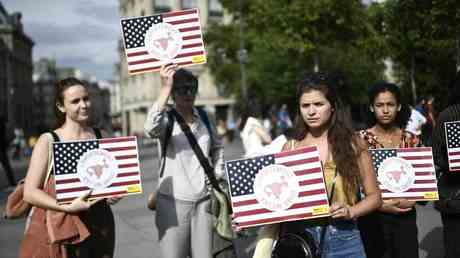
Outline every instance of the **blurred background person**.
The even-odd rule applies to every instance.
[[[412,107],[410,107],[411,111],[411,114],[408,122],[405,129],[406,131],[411,133],[416,136],[417,143],[414,145],[418,146],[421,144],[422,128],[422,127],[427,121],[427,120],[423,114],[416,109]]]
[[[21,158],[23,155],[23,153],[22,152],[25,146],[24,132],[23,131],[21,128],[15,128],[14,130],[14,134],[15,136],[12,143],[13,151],[13,153],[12,158],[16,160]]]
[[[431,146],[432,144],[432,137],[433,129],[436,124],[434,109],[433,105],[435,100],[434,96],[430,95],[426,97],[426,100],[423,106],[423,113],[427,121],[426,122],[422,127],[422,137],[421,141],[424,146]]]
[[[243,111],[239,118],[237,122],[237,126],[240,131],[240,134],[245,152],[245,157],[248,157],[256,155],[262,150],[264,145],[270,144],[272,141],[270,134],[265,129],[257,113],[254,109],[250,107],[246,107]]]
[[[8,152],[8,146],[9,144],[7,134],[6,122],[2,115],[1,117],[0,115],[0,161],[2,165],[8,180],[10,186],[14,186],[16,185],[16,181],[9,161]]]
[[[283,104],[280,108],[277,114],[277,129],[279,133],[279,134],[283,134],[286,135],[288,129],[292,128],[293,125],[292,122],[291,118],[290,118],[288,109],[286,104]]]

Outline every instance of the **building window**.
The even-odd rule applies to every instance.
[[[197,0],[182,0],[182,9],[186,9],[195,8],[197,7]]]
[[[154,6],[155,12],[167,12],[171,11],[170,3],[169,2],[171,1],[165,0],[154,0]]]
[[[141,10],[141,16],[145,16],[145,10]]]
[[[220,0],[209,0],[208,4],[209,8],[209,15],[212,16],[222,16],[223,12],[223,8],[221,3]]]

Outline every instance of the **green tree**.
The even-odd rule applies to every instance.
[[[381,57],[384,55],[382,37],[373,26],[374,20],[367,8],[358,0],[349,1],[331,0],[306,1],[302,0],[281,1],[277,0],[257,0],[240,2],[223,0],[223,5],[234,16],[234,21],[227,25],[217,24],[210,26],[206,34],[210,67],[218,82],[228,94],[240,95],[240,74],[238,60],[238,51],[240,47],[240,24],[243,28],[245,47],[248,52],[247,70],[250,99],[256,99],[263,104],[293,103],[296,82],[303,72],[317,70],[340,71],[345,74],[352,89],[350,96],[356,101],[362,101],[368,85],[382,77],[383,66]]]
[[[384,14],[382,35],[385,35],[390,57],[395,63],[397,78],[403,85],[403,89],[414,103],[417,95],[434,94],[438,95],[439,103],[444,103],[446,86],[453,76],[458,65],[459,55],[458,39],[459,31],[459,4],[454,0],[438,0],[428,1],[406,0],[387,0],[383,6]]]

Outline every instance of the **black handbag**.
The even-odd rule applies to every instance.
[[[271,258],[321,258],[323,250],[326,232],[327,230],[327,225],[322,227],[320,238],[319,245],[317,245],[313,237],[310,233],[305,230],[285,231],[281,230],[278,239],[274,244]],[[331,192],[328,198],[330,204],[335,190],[335,184],[337,176],[337,170],[331,186]]]
[[[305,231],[304,232],[294,233],[286,233],[282,234],[276,242],[274,248],[272,252],[272,258],[317,258],[319,253],[315,242],[311,235]]]

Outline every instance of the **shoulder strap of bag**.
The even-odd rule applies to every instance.
[[[197,108],[198,113],[201,119],[204,123],[206,127],[211,138],[212,140],[212,133],[211,124],[208,116],[206,112],[201,108]]]
[[[168,122],[166,127],[165,138],[161,147],[161,151],[160,156],[161,154],[160,171],[160,178],[163,176],[165,167],[166,155],[167,147],[169,143],[169,141],[171,137],[174,123],[174,118],[171,112],[172,111],[167,111],[166,113],[168,117]],[[197,108],[199,116],[204,123],[212,139],[212,132],[209,118],[204,110],[200,108]]]
[[[166,111],[166,115],[168,116],[168,123],[167,121],[165,136],[163,144],[161,146],[161,151],[160,156],[161,154],[160,161],[160,170],[159,177],[161,178],[163,176],[165,167],[166,156],[167,146],[172,135],[174,119],[173,120],[173,116],[170,111]]]
[[[48,168],[46,177],[44,183],[44,185],[45,187],[53,170],[53,142],[60,142],[60,140],[59,136],[53,131],[48,132],[50,133],[52,137],[49,137],[50,139],[48,151]]]
[[[100,129],[98,128],[93,128],[93,130],[96,136],[96,139],[100,139],[102,138],[102,134]]]
[[[174,115],[180,126],[182,130],[186,136],[188,140],[190,145],[194,151],[198,158],[213,188],[221,192],[222,192],[221,188],[220,188],[216,178],[214,174],[213,169],[209,163],[209,161],[205,156],[190,128],[180,114],[174,109],[171,110],[172,115]]]

